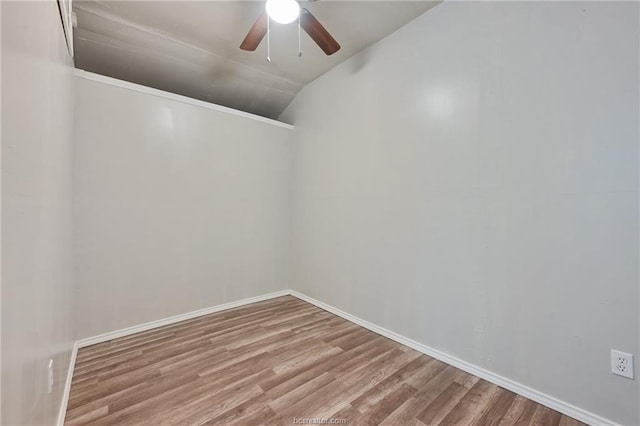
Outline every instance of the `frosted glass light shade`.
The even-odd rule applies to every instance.
[[[284,24],[288,24],[294,21],[298,18],[300,12],[300,8],[298,4],[295,0],[266,0],[266,10],[270,18],[279,23]]]

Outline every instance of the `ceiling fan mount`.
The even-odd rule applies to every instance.
[[[247,51],[255,51],[258,46],[267,33],[269,26],[269,19],[282,23],[291,23],[299,19],[299,25],[324,52],[327,55],[331,55],[340,49],[340,45],[322,25],[311,13],[308,9],[301,7],[296,0],[267,0],[265,6],[265,10],[257,19],[247,34],[240,46],[241,49]]]

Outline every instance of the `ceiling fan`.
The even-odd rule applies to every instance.
[[[268,32],[270,19],[283,24],[288,24],[298,20],[299,25],[324,52],[327,55],[331,55],[340,49],[340,45],[313,15],[305,8],[301,8],[296,0],[267,0],[265,6],[265,11],[260,15],[251,28],[240,46],[241,50],[254,51]]]

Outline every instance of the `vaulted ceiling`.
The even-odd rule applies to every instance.
[[[238,47],[251,26],[264,9],[264,2],[244,1],[74,1],[73,6],[78,22],[74,37],[76,67],[86,70],[276,119],[304,86],[341,62],[399,28],[437,4],[437,1],[321,1],[303,3],[342,45],[341,51],[327,57],[303,31],[302,38],[302,58],[298,57],[298,29],[296,24],[271,26],[271,62],[266,61],[266,38],[255,52],[242,51]]]

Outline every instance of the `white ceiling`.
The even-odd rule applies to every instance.
[[[74,36],[76,67],[86,70],[276,119],[304,86],[341,62],[404,25],[438,3],[434,1],[320,1],[304,4],[343,47],[333,56],[326,56],[303,31],[302,36],[302,59],[297,56],[297,24],[271,25],[271,63],[266,61],[266,37],[255,52],[241,51],[239,46],[250,27],[263,10],[264,3],[251,1],[73,1],[78,23]]]

